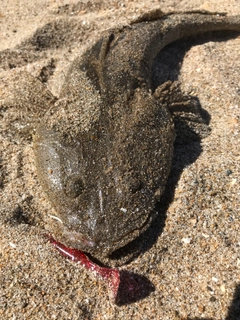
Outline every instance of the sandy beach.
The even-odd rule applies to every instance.
[[[239,183],[240,175],[240,58],[240,35],[220,34],[176,43],[166,49],[156,60],[154,77],[180,81],[182,91],[196,97],[208,118],[206,135],[189,138],[184,136],[176,139],[172,168],[165,194],[156,207],[158,214],[154,224],[132,245],[140,248],[138,254],[128,262],[120,263],[116,256],[109,264],[118,265],[123,277],[133,274],[141,290],[128,299],[124,295],[124,284],[121,293],[119,306],[111,300],[106,283],[82,267],[64,258],[54,249],[43,235],[50,232],[54,211],[39,183],[36,171],[32,137],[26,128],[21,128],[22,111],[17,106],[22,102],[15,98],[16,83],[27,80],[26,73],[39,79],[54,96],[58,97],[68,69],[74,59],[79,56],[96,41],[104,30],[124,26],[145,12],[159,7],[163,12],[176,11],[205,10],[216,12],[225,12],[229,15],[240,14],[240,0],[179,1],[169,0],[124,1],[109,0],[35,0],[2,0],[0,10],[0,231],[0,318],[4,320],[63,319],[77,320],[118,319],[165,320],[190,319],[235,320],[240,319],[240,219]],[[27,112],[31,114],[31,106]]]

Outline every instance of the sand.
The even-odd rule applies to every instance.
[[[239,151],[240,133],[239,129],[240,87],[239,77],[240,67],[240,37],[221,37],[207,39],[201,44],[195,42],[193,46],[176,46],[165,52],[165,59],[160,66],[171,80],[178,78],[181,82],[182,90],[196,96],[209,118],[209,131],[203,139],[177,140],[175,148],[172,171],[164,197],[158,207],[158,219],[136,244],[141,245],[141,253],[130,262],[120,267],[121,272],[133,272],[142,284],[142,292],[129,300],[123,297],[120,307],[112,302],[106,284],[84,269],[59,255],[43,236],[48,228],[49,216],[54,212],[40,186],[36,175],[31,136],[21,136],[14,121],[21,116],[14,103],[8,108],[0,107],[0,265],[0,319],[185,319],[240,319],[240,249],[239,188],[240,156]],[[125,25],[142,13],[159,6],[163,11],[200,9],[240,14],[240,4],[239,0],[185,1],[96,1],[32,0],[12,1],[2,0],[0,11],[0,25],[1,43],[0,80],[1,96],[5,91],[6,81],[17,76],[21,82],[21,73],[27,71],[33,76],[41,78],[52,93],[58,95],[71,61],[95,41],[103,30],[112,27]],[[37,30],[43,27],[47,29],[54,21],[59,24],[64,32],[57,34],[51,39],[39,39]],[[46,47],[43,51],[34,50],[43,40]],[[58,46],[60,34],[64,45]],[[19,49],[22,53],[24,45],[27,50],[19,57]]]

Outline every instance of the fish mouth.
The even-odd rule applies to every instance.
[[[53,215],[49,215],[50,218],[54,219],[57,223],[58,224],[52,224],[52,226],[54,233],[60,237],[61,241],[64,241],[67,245],[80,250],[84,251],[88,251],[95,250],[97,247],[97,241],[87,236],[80,232],[76,231],[75,230],[64,225],[64,223],[62,219],[57,216]]]
[[[73,230],[69,230],[68,228],[64,227],[63,230],[63,236],[72,247],[82,250],[86,250],[87,251],[93,249],[97,247],[97,242],[92,239],[88,238],[82,234]]]
[[[108,257],[115,249],[115,245],[114,247],[110,244],[105,241],[102,241],[97,239],[93,239],[81,233],[74,230],[72,230],[67,227],[63,227],[62,232],[62,241],[68,246],[88,253],[95,257],[100,259],[104,257]]]

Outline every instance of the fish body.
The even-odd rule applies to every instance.
[[[161,14],[153,19],[141,20],[123,28],[108,31],[89,49],[72,63],[68,73],[59,98],[45,115],[37,128],[34,140],[34,147],[38,177],[61,222],[59,237],[68,245],[97,255],[106,256],[133,240],[149,226],[155,216],[153,208],[163,193],[171,167],[175,134],[172,118],[167,105],[154,97],[151,90],[151,73],[153,60],[160,51],[169,44],[179,39],[204,32],[222,30],[240,31],[240,16],[229,17],[222,15],[192,12],[186,13]]]

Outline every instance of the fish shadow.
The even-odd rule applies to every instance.
[[[236,286],[232,302],[228,310],[228,312],[227,316],[225,320],[235,320],[240,319],[240,283]]]

